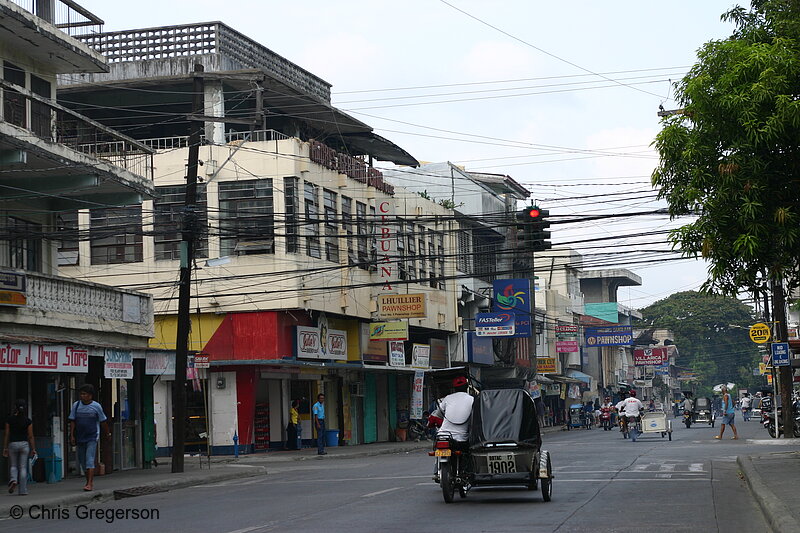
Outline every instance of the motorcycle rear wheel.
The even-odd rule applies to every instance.
[[[454,500],[455,487],[454,478],[451,464],[447,463],[441,472],[441,478],[440,483],[445,503],[452,503]]]

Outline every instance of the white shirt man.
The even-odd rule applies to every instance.
[[[620,402],[624,404],[622,410],[626,416],[631,417],[638,417],[643,409],[644,411],[644,406],[638,398],[634,397],[629,397],[622,402]]]
[[[437,408],[431,416],[435,418],[442,419],[442,424],[439,430],[440,435],[449,433],[454,440],[463,442],[468,440],[469,419],[470,420],[474,398],[466,392],[455,392],[447,396],[437,402]],[[453,382],[454,387],[458,388],[462,386],[466,386],[467,381],[463,378],[456,378]]]
[[[750,409],[750,408],[752,404],[752,399],[750,396],[746,396],[741,399],[741,408],[744,409]]]
[[[683,410],[686,411],[692,411],[693,409],[693,403],[691,399],[686,397],[683,403]]]

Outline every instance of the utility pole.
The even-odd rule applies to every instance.
[[[785,438],[794,438],[794,412],[792,399],[793,379],[794,369],[790,366],[777,368],[778,388],[781,396],[783,425]],[[783,342],[788,342],[788,329],[786,313],[786,307],[783,280],[778,278],[773,284],[772,291],[773,303],[772,307],[776,338]]]
[[[182,473],[184,469],[184,446],[186,422],[187,418],[185,385],[190,327],[190,302],[191,276],[194,259],[197,217],[196,213],[199,148],[203,126],[203,121],[191,120],[190,125],[189,147],[186,180],[185,204],[182,220],[182,239],[180,245],[180,271],[175,374],[172,394],[173,434],[172,473]],[[202,64],[194,64],[192,113],[199,116],[203,113],[204,81],[202,75],[204,68]]]

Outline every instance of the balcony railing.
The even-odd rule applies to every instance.
[[[246,140],[252,142],[277,141],[290,139],[290,137],[276,130],[269,129],[267,130],[259,130],[252,132],[229,132],[225,134],[225,142],[227,143]],[[154,150],[170,150],[178,148],[184,148],[189,146],[189,136],[174,136],[170,137],[154,138],[139,140],[142,144]],[[206,144],[206,139],[204,135],[201,135],[201,144]]]
[[[313,161],[325,167],[339,172],[346,175],[355,180],[368,185],[384,192],[390,195],[394,195],[394,187],[384,180],[382,173],[359,158],[344,154],[338,152],[324,144],[315,140],[311,140],[309,157]]]
[[[61,144],[88,155],[105,160],[140,176],[153,180],[153,150],[147,146],[50,100],[32,93],[26,89],[11,83],[0,80],[0,97],[2,101],[2,121],[27,129],[40,139]]]
[[[104,21],[72,0],[52,0],[48,1],[38,0],[9,0],[15,4],[44,20],[54,25],[69,35],[75,36],[90,34],[102,33]]]

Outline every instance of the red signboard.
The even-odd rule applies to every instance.
[[[656,366],[664,364],[668,361],[668,350],[664,347],[657,347],[659,348],[636,349],[634,351],[634,366]]]
[[[560,353],[574,353],[579,352],[579,348],[578,341],[574,340],[568,341],[556,341],[556,351]]]

